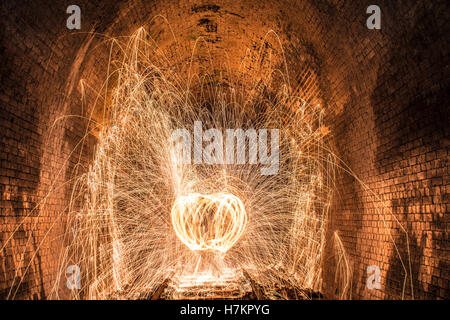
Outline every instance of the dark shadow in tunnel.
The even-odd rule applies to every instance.
[[[41,257],[38,250],[34,259],[36,259],[37,264],[35,264],[35,267],[37,267],[39,274],[39,287],[40,295],[37,295],[35,292],[32,299],[37,300],[41,300],[46,299],[45,289],[44,284],[44,274],[43,274]],[[36,242],[36,237],[32,235],[33,242],[33,246],[34,252],[39,249],[39,245]],[[31,260],[30,263],[32,263]]]
[[[41,257],[38,251],[38,245],[36,241],[36,236],[31,235],[32,244],[27,246],[32,250],[27,250],[23,247],[18,247],[21,249],[7,247],[5,251],[7,255],[5,259],[5,267],[8,272],[3,274],[8,277],[8,274],[14,278],[14,280],[11,286],[4,289],[0,292],[0,300],[11,299],[45,299],[44,276],[42,268],[42,264]],[[21,225],[14,234],[13,239],[18,242],[27,242],[28,238],[27,233]],[[20,266],[23,274],[15,276],[15,272],[19,266],[14,263],[13,255],[23,255],[23,259]],[[37,287],[40,294],[35,293],[31,297],[31,292]]]
[[[422,296],[424,292],[424,286],[418,281],[418,276],[421,268],[426,240],[426,234],[422,234],[419,245],[418,238],[412,232],[412,223],[406,223],[406,230],[408,233],[408,243],[406,240],[406,234],[400,232],[393,238],[398,249],[398,254],[393,247],[388,264],[389,267],[386,275],[385,290],[388,299],[398,299],[404,297],[404,299],[417,298]],[[395,199],[392,203],[393,214],[398,217],[402,225],[407,220],[408,208],[408,199]],[[404,210],[399,210],[400,207]]]
[[[387,192],[392,192],[391,210],[408,232],[411,268],[409,267],[408,250],[405,234],[394,221],[394,239],[408,274],[405,290],[405,299],[411,298],[411,278],[415,299],[434,299],[439,296],[438,278],[433,277],[432,283],[425,283],[422,279],[431,265],[425,265],[426,258],[424,251],[431,248],[433,259],[438,259],[440,266],[444,258],[435,251],[437,239],[435,233],[425,229],[426,213],[425,204],[430,205],[442,203],[442,197],[438,200],[434,187],[443,185],[443,176],[447,161],[441,158],[443,154],[438,150],[445,150],[448,139],[449,99],[449,79],[439,85],[431,84],[447,77],[441,76],[443,66],[448,65],[448,56],[442,55],[441,38],[445,36],[437,23],[438,19],[425,8],[417,6],[408,18],[414,20],[410,29],[403,30],[398,38],[388,42],[391,46],[384,67],[378,71],[376,87],[371,97],[377,140],[375,166],[378,172],[386,179],[393,179],[394,183]],[[388,263],[385,288],[388,299],[401,299],[405,272],[397,252],[393,247]],[[432,209],[431,213],[435,218],[430,222],[431,230],[444,231],[446,226],[436,211]],[[431,152],[436,154],[435,160],[428,158]],[[432,234],[430,241],[426,240]]]

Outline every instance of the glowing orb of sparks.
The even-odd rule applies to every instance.
[[[192,250],[214,250],[225,253],[237,242],[244,232],[247,222],[247,214],[241,200],[232,194],[220,193],[206,195],[197,193],[184,196],[179,196],[176,200],[172,208],[171,213],[172,225],[177,235],[182,242]]]

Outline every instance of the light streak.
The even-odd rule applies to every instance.
[[[325,240],[325,223],[332,193],[334,162],[333,156],[324,145],[323,109],[319,106],[308,104],[300,97],[290,94],[287,86],[283,85],[272,99],[266,98],[257,84],[250,91],[231,82],[229,88],[204,83],[208,76],[183,80],[192,70],[179,70],[180,66],[173,67],[148,38],[142,27],[125,44],[121,38],[113,41],[121,51],[122,59],[111,61],[116,85],[103,96],[110,101],[93,160],[87,173],[78,179],[73,192],[68,225],[77,231],[65,239],[69,244],[60,262],[60,271],[69,263],[79,265],[82,273],[82,291],[74,293],[74,298],[105,299],[115,292],[122,292],[124,297],[130,299],[153,292],[166,279],[171,278],[173,294],[164,292],[166,298],[177,298],[176,279],[184,289],[202,283],[206,285],[219,284],[235,286],[232,282],[223,281],[223,274],[229,274],[226,279],[240,279],[243,270],[267,292],[284,285],[294,288],[316,288],[321,280],[322,253]],[[279,171],[273,175],[261,175],[261,164],[184,164],[171,139],[172,131],[181,128],[191,129],[197,120],[209,128],[256,128],[279,129]],[[59,279],[65,279],[62,270]],[[54,287],[57,296],[58,281]]]
[[[183,243],[187,245],[191,250],[215,250],[225,254],[238,240],[244,232],[247,222],[247,215],[243,204],[241,200],[233,195],[220,193],[210,195],[194,194],[186,196],[180,196],[175,202],[171,211],[172,224],[177,235]]]

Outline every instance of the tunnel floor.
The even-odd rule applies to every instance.
[[[304,290],[290,286],[280,286],[269,288],[260,285],[244,271],[224,275],[220,279],[219,284],[217,280],[201,280],[201,275],[168,278],[154,291],[134,293],[130,297],[126,286],[121,290],[114,292],[107,296],[107,300],[168,300],[320,300],[324,299],[323,295],[310,289]]]

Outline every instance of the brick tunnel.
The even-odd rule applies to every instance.
[[[238,291],[237,297],[295,299],[308,298],[331,299],[449,299],[449,175],[448,168],[449,122],[448,4],[444,1],[376,1],[381,10],[381,29],[368,29],[366,24],[369,1],[302,0],[290,1],[262,1],[120,0],[97,3],[83,0],[73,2],[81,8],[81,30],[66,28],[68,1],[39,1],[2,1],[1,6],[0,173],[0,299],[114,298],[126,293],[141,278],[133,271],[122,277],[123,284],[105,281],[98,285],[101,276],[81,276],[82,290],[75,294],[66,287],[67,266],[76,264],[74,256],[86,249],[82,244],[75,248],[70,239],[76,232],[69,223],[83,214],[83,196],[75,196],[80,180],[92,167],[93,158],[98,152],[103,130],[109,126],[106,105],[111,103],[117,78],[111,75],[115,65],[110,62],[120,54],[111,46],[112,40],[133,35],[142,27],[146,35],[143,39],[158,46],[152,53],[165,73],[176,69],[186,80],[191,75],[205,76],[205,81],[192,80],[190,94],[199,104],[193,104],[196,115],[211,108],[213,90],[201,91],[201,82],[224,91],[234,89],[244,98],[258,94],[278,106],[283,85],[322,115],[319,130],[334,159],[335,169],[332,182],[323,197],[329,199],[320,236],[321,242],[314,263],[294,262],[302,247],[292,253],[282,272],[273,267],[275,286],[258,279],[258,271],[244,270],[227,293]],[[164,298],[174,281],[170,272],[152,268],[156,283],[126,298]],[[240,245],[254,250],[244,232],[243,240],[236,241],[233,261],[251,260],[239,251]],[[306,268],[314,274],[297,286],[294,278]],[[299,117],[299,103],[286,103],[290,117]],[[283,197],[281,206],[289,207],[296,194]],[[159,239],[173,233],[169,223],[167,229],[160,229]],[[217,283],[214,290],[203,283],[203,287],[223,298]],[[127,197],[118,202],[117,207],[126,211]],[[153,247],[149,240],[148,248],[138,252],[143,258]],[[115,254],[98,264],[114,264]],[[276,234],[292,231],[291,227],[280,226]],[[106,224],[95,232],[99,235],[112,225]],[[116,268],[107,274],[117,281]],[[184,245],[175,238],[177,253]],[[176,268],[176,257],[171,257],[171,268]],[[286,185],[288,174],[277,182]],[[249,211],[248,229],[254,221]],[[367,280],[376,277],[375,288]],[[137,225],[126,234],[140,231]],[[181,298],[189,298],[188,292],[181,292]],[[278,192],[273,201],[281,204]],[[272,242],[262,242],[263,247],[270,247]],[[104,81],[113,78],[108,88]]]

